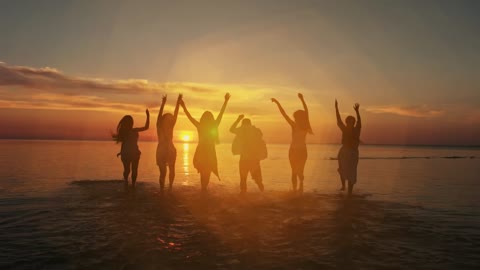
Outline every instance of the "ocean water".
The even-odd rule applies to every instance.
[[[308,145],[309,157],[305,171],[305,193],[301,195],[292,194],[288,158],[288,145],[268,145],[269,158],[262,163],[265,192],[261,194],[253,181],[248,180],[248,196],[239,196],[238,156],[231,156],[230,144],[217,145],[220,180],[212,176],[208,195],[200,195],[199,176],[191,164],[196,144],[177,144],[176,180],[172,194],[160,195],[158,187],[158,169],[155,163],[156,142],[140,142],[141,156],[137,190],[123,190],[121,160],[115,156],[120,146],[110,142],[78,141],[38,141],[2,140],[0,147],[0,269],[178,269],[193,268],[222,269],[310,269],[327,268],[358,269],[371,268],[476,269],[480,264],[480,202],[479,198],[480,148],[372,146],[361,146],[357,185],[352,198],[348,198],[340,190],[336,157],[339,145]]]

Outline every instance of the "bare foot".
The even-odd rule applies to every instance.
[[[264,190],[264,186],[261,182],[260,184],[258,184],[259,189],[262,193]]]

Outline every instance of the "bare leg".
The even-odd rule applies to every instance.
[[[348,194],[351,195],[352,195],[353,189],[354,186],[357,181],[357,175],[358,157],[358,153],[357,151],[357,156],[355,158],[354,168],[353,175],[350,177],[353,178],[349,181],[348,182]]]
[[[291,145],[290,147],[289,152],[289,162],[292,170],[291,177],[292,186],[293,192],[296,192],[297,190],[297,163],[296,156],[294,148],[293,149]]]
[[[253,165],[252,166],[251,171],[252,179],[253,177],[255,181],[258,186],[259,190],[262,192],[264,191],[264,187],[263,182],[261,169],[260,165],[260,161],[258,161]]]
[[[353,191],[354,183],[351,183],[351,181],[348,181],[348,195],[351,196]]]
[[[163,194],[165,184],[166,172],[166,164],[162,162],[162,164],[160,165],[158,165],[160,173],[159,179],[160,189],[161,193]]]
[[[292,153],[292,150],[290,150],[289,155],[289,160],[292,171],[291,177],[292,187],[293,191],[296,192],[297,190],[297,163]]]
[[[201,181],[202,191],[203,192],[205,193],[207,191],[208,183],[209,185],[209,180],[211,172],[209,171],[207,172],[200,172]]]
[[[307,160],[303,160],[301,164],[299,166],[298,173],[298,177],[300,181],[299,186],[299,192],[302,193],[303,193],[303,188],[304,188],[303,184],[304,180],[304,169],[306,161]]]
[[[174,179],[175,179],[175,162],[170,162],[169,165],[169,191],[172,191]]]
[[[303,175],[299,175],[298,177],[300,181],[299,182],[299,192],[302,193],[303,193],[303,185],[304,177]]]
[[[297,190],[297,175],[293,170],[292,168],[292,177],[291,175],[292,187],[293,191],[296,192]]]
[[[130,173],[130,166],[131,162],[126,160],[122,160],[122,162],[124,169],[123,173],[124,181],[125,188],[128,188],[128,177]]]
[[[137,177],[138,171],[139,159],[137,159],[132,161],[132,187],[135,188],[135,185]]]
[[[342,170],[340,158],[339,156],[338,161],[338,165],[339,165],[337,170],[340,176],[341,184],[341,189],[339,190],[345,190],[345,179],[342,175],[341,170]]]
[[[341,185],[342,185],[340,190],[345,190],[345,180],[340,174]]]
[[[247,162],[242,160],[239,162],[240,180],[240,189],[241,193],[246,193],[247,187],[247,183],[246,183],[248,175],[248,172],[249,170]]]

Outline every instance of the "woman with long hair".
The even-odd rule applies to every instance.
[[[344,125],[339,112],[337,99],[335,102],[337,125],[342,132],[342,146],[338,154],[338,164],[339,166],[338,171],[340,175],[341,184],[342,184],[341,190],[345,190],[345,181],[348,181],[348,195],[352,195],[353,188],[357,181],[357,169],[359,157],[359,153],[358,148],[360,143],[361,121],[359,110],[360,106],[357,102],[353,107],[356,113],[357,119],[353,116],[350,115],[346,117]]]
[[[197,128],[198,136],[198,144],[194,155],[193,164],[196,169],[200,173],[202,192],[206,192],[209,182],[211,173],[214,173],[218,177],[218,173],[217,160],[215,146],[218,142],[218,128],[230,97],[229,92],[225,96],[223,105],[216,119],[210,111],[205,111],[202,115],[199,122],[190,115],[183,100],[181,100],[181,105],[183,108],[186,115],[193,125]]]
[[[175,176],[175,164],[177,152],[173,142],[173,132],[177,119],[180,102],[182,98],[181,93],[178,97],[173,115],[170,113],[163,114],[164,107],[168,96],[163,96],[161,105],[156,123],[158,143],[156,153],[156,162],[160,172],[159,181],[161,192],[163,195],[166,175],[167,173],[167,165],[169,172],[169,191],[171,191]]]
[[[307,134],[313,134],[309,119],[309,114],[307,106],[301,93],[297,94],[302,103],[304,110],[298,110],[293,113],[294,120],[291,119],[286,113],[278,101],[274,98],[271,99],[273,103],[277,104],[279,111],[291,127],[292,129],[292,138],[289,150],[289,160],[292,171],[291,178],[293,191],[297,192],[297,179],[300,180],[298,191],[303,192],[304,169],[307,158],[306,137]]]
[[[136,181],[138,172],[138,166],[141,153],[138,147],[138,142],[139,134],[137,133],[147,130],[149,127],[149,112],[146,108],[146,122],[144,127],[137,128],[133,128],[134,121],[132,116],[126,115],[122,118],[118,124],[116,133],[112,135],[112,137],[116,143],[121,143],[121,151],[117,154],[117,158],[120,154],[124,169],[123,174],[125,184],[125,188],[128,188],[128,177],[131,171],[132,173],[131,177],[132,181],[132,187],[135,188]]]

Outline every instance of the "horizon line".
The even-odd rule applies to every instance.
[[[372,146],[399,146],[422,147],[458,147],[465,148],[469,147],[474,148],[480,148],[480,144],[476,145],[470,145],[460,144],[456,145],[448,144],[396,144],[374,143],[364,143],[359,145]],[[102,139],[72,139],[50,138],[0,138],[0,141],[81,141],[104,142],[111,142],[116,143],[112,140]],[[319,143],[314,142],[306,144],[315,145],[341,145],[341,143],[329,143],[327,142],[323,143]],[[174,140],[173,143],[190,144],[195,144],[199,142],[193,141],[187,142],[178,140]],[[141,142],[158,142],[155,140],[138,140]],[[266,143],[268,144],[279,145],[286,144],[290,144],[289,142],[287,143]],[[221,142],[218,144],[229,144],[232,142]]]

